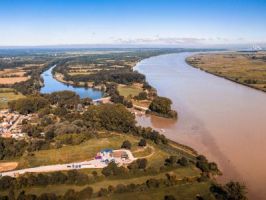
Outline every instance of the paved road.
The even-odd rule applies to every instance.
[[[7,172],[4,172],[0,175],[5,176],[9,176],[14,177],[19,174],[23,174],[29,172],[36,173],[45,172],[60,171],[76,169],[93,168],[103,168],[107,166],[104,162],[102,162],[99,160],[90,160],[92,161],[76,162],[78,163],[61,164],[53,165],[43,166],[31,168],[24,169],[11,171]]]

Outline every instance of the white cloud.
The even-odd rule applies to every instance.
[[[216,44],[228,44],[243,43],[247,43],[248,41],[243,38],[240,37],[235,39],[235,38],[215,37],[204,38],[198,37],[161,37],[157,35],[153,37],[139,38],[112,38],[114,42],[114,43],[123,44],[155,44],[174,45],[197,45]]]

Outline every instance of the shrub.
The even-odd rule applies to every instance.
[[[182,156],[179,160],[178,158],[178,164],[180,164],[182,166],[188,166],[189,164],[189,162],[187,158],[183,157]]]
[[[141,92],[136,96],[135,95],[135,99],[139,100],[143,100],[147,99],[147,93],[143,91]]]
[[[130,142],[131,141],[125,140],[121,146],[121,148],[130,149],[131,149],[131,145],[132,146]]]
[[[147,166],[147,161],[148,163],[147,159],[143,158],[145,159],[139,159],[131,163],[128,167],[130,170],[139,169],[145,169]]]
[[[171,156],[165,160],[165,165],[168,166],[172,166],[176,165],[178,160],[177,156]]]
[[[164,198],[164,200],[176,200],[176,198],[172,195],[166,195]]]
[[[138,144],[138,146],[142,146],[140,147],[146,146],[146,140],[145,139],[141,139]]]
[[[114,162],[112,162],[108,164],[108,166],[103,168],[102,173],[105,176],[121,176],[125,174],[126,172],[124,167],[118,167],[116,163]]]

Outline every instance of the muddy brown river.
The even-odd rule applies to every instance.
[[[178,111],[179,117],[177,122],[156,117],[137,117],[138,123],[144,126],[150,126],[158,130],[165,129],[164,133],[168,138],[192,147],[200,153],[206,155],[210,161],[215,161],[224,174],[219,181],[237,180],[245,183],[248,188],[248,195],[250,199],[261,200],[266,199],[266,93],[220,78],[189,66],[185,61],[186,57],[193,53],[179,53],[159,56],[146,59],[140,62],[135,69],[146,75],[148,82],[157,89],[159,95],[169,97],[173,102],[173,108]]]

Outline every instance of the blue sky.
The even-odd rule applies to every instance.
[[[188,45],[239,44],[257,44],[266,43],[266,0],[186,0],[182,1],[174,0],[63,0],[0,0],[0,46],[41,45],[84,44],[154,44],[175,45],[184,46]]]

